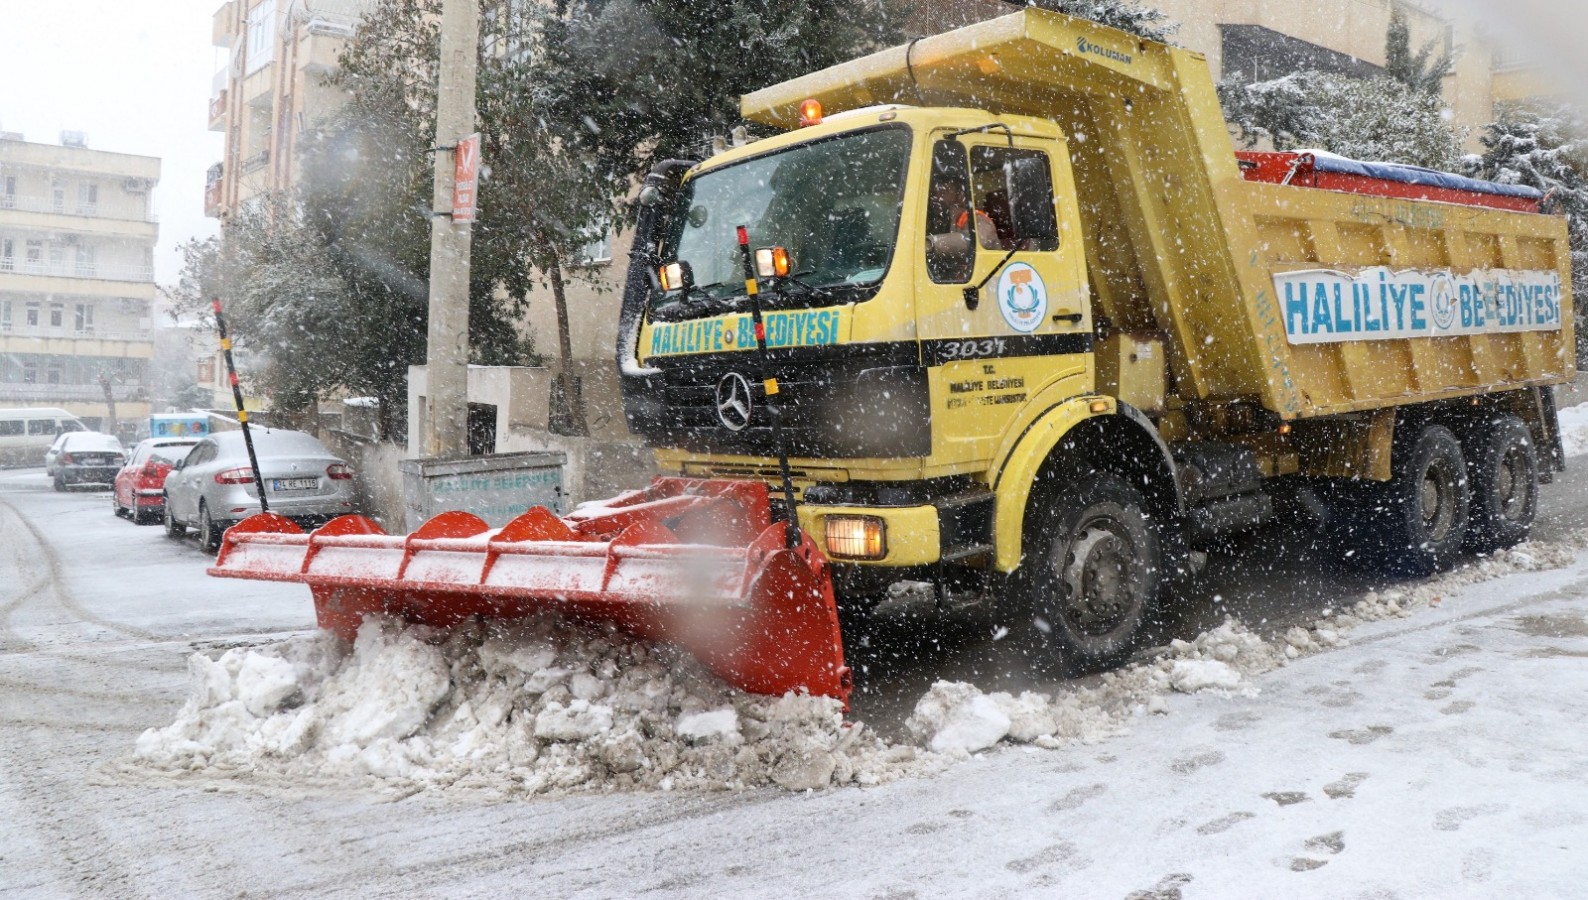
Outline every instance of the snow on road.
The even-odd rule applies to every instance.
[[[524,883],[549,896],[875,896],[1274,897],[1578,897],[1588,871],[1588,760],[1579,749],[1588,709],[1588,558],[1579,539],[1533,544],[1431,581],[1376,594],[1265,640],[1233,622],[1109,676],[1016,696],[939,683],[917,705],[909,737],[886,741],[864,727],[843,727],[823,701],[744,698],[652,649],[547,623],[447,639],[375,624],[352,649],[313,634],[307,593],[295,586],[206,579],[197,548],[111,518],[102,494],[54,495],[8,472],[0,477],[0,684],[0,891],[31,895],[491,895]]]

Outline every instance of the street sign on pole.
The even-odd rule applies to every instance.
[[[480,156],[480,134],[476,132],[459,140],[456,146],[452,216],[453,223],[466,223],[475,221],[477,210],[477,185]]]

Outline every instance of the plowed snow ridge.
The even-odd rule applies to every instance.
[[[773,698],[742,694],[714,679],[687,658],[615,633],[594,632],[548,617],[485,629],[482,625],[444,633],[387,620],[368,620],[351,647],[323,633],[190,658],[191,693],[172,726],[146,731],[138,740],[131,765],[159,770],[364,780],[371,789],[398,792],[470,787],[510,795],[579,791],[743,789],[771,785],[793,790],[873,784],[935,773],[968,755],[1008,741],[1050,748],[1100,741],[1125,730],[1134,716],[1166,712],[1168,692],[1257,692],[1252,677],[1345,642],[1350,631],[1362,622],[1409,615],[1463,584],[1567,564],[1588,539],[1580,534],[1565,542],[1527,544],[1401,591],[1380,593],[1267,641],[1233,619],[1189,642],[1177,641],[1148,660],[1053,693],[987,694],[969,683],[939,682],[920,699],[907,725],[917,742],[889,744],[858,723],[845,723],[837,701],[801,696]]]

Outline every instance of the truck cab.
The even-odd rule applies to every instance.
[[[785,135],[736,148],[690,170],[667,201],[656,236],[658,271],[673,267],[676,283],[660,274],[646,285],[631,358],[624,368],[629,425],[654,446],[662,469],[685,476],[770,475],[776,454],[764,378],[777,378],[788,452],[804,496],[801,523],[825,541],[827,518],[870,517],[871,549],[848,554],[840,541],[825,542],[834,558],[894,567],[937,563],[943,554],[990,553],[992,468],[1019,421],[1064,400],[1093,393],[1093,320],[1066,136],[1049,121],[961,109],[884,106],[844,112]],[[761,289],[771,372],[761,373],[735,230],[747,226],[752,247],[783,249],[791,261],[787,276],[769,278]],[[942,545],[943,516],[962,533]],[[951,513],[927,500],[953,498]]]

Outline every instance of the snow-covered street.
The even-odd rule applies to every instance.
[[[0,600],[4,614],[0,715],[0,891],[23,896],[494,895],[515,884],[545,896],[1139,897],[1581,897],[1588,869],[1588,758],[1580,748],[1588,713],[1588,555],[1576,533],[1582,489],[1574,470],[1546,490],[1540,544],[1489,564],[1497,579],[1473,569],[1375,594],[1380,614],[1397,595],[1404,614],[1340,626],[1341,645],[1251,666],[1214,646],[1113,676],[1053,687],[1055,716],[1071,724],[1079,701],[1096,703],[1090,726],[1032,743],[1003,742],[973,755],[893,734],[854,757],[871,784],[795,792],[766,783],[728,790],[588,781],[538,795],[509,757],[459,779],[380,769],[331,753],[295,767],[278,759],[184,768],[139,752],[195,708],[188,657],[257,659],[314,644],[309,598],[299,586],[208,579],[198,547],[112,517],[104,492],[52,493],[37,470],[0,471]],[[1346,613],[1358,597],[1342,585],[1332,597],[1310,587],[1313,606],[1298,622]],[[441,767],[441,737],[487,739],[489,717],[476,706],[471,729],[436,730],[423,750]],[[722,720],[698,715],[686,729],[703,754],[729,733]],[[998,717],[985,704],[959,704],[970,731]],[[1224,576],[1234,593],[1261,594],[1262,578]],[[363,741],[411,764],[418,749]],[[246,697],[286,697],[260,675]],[[1253,626],[1274,647],[1286,646],[1281,633]],[[753,715],[734,726],[750,737]],[[949,654],[944,670],[966,666]]]

